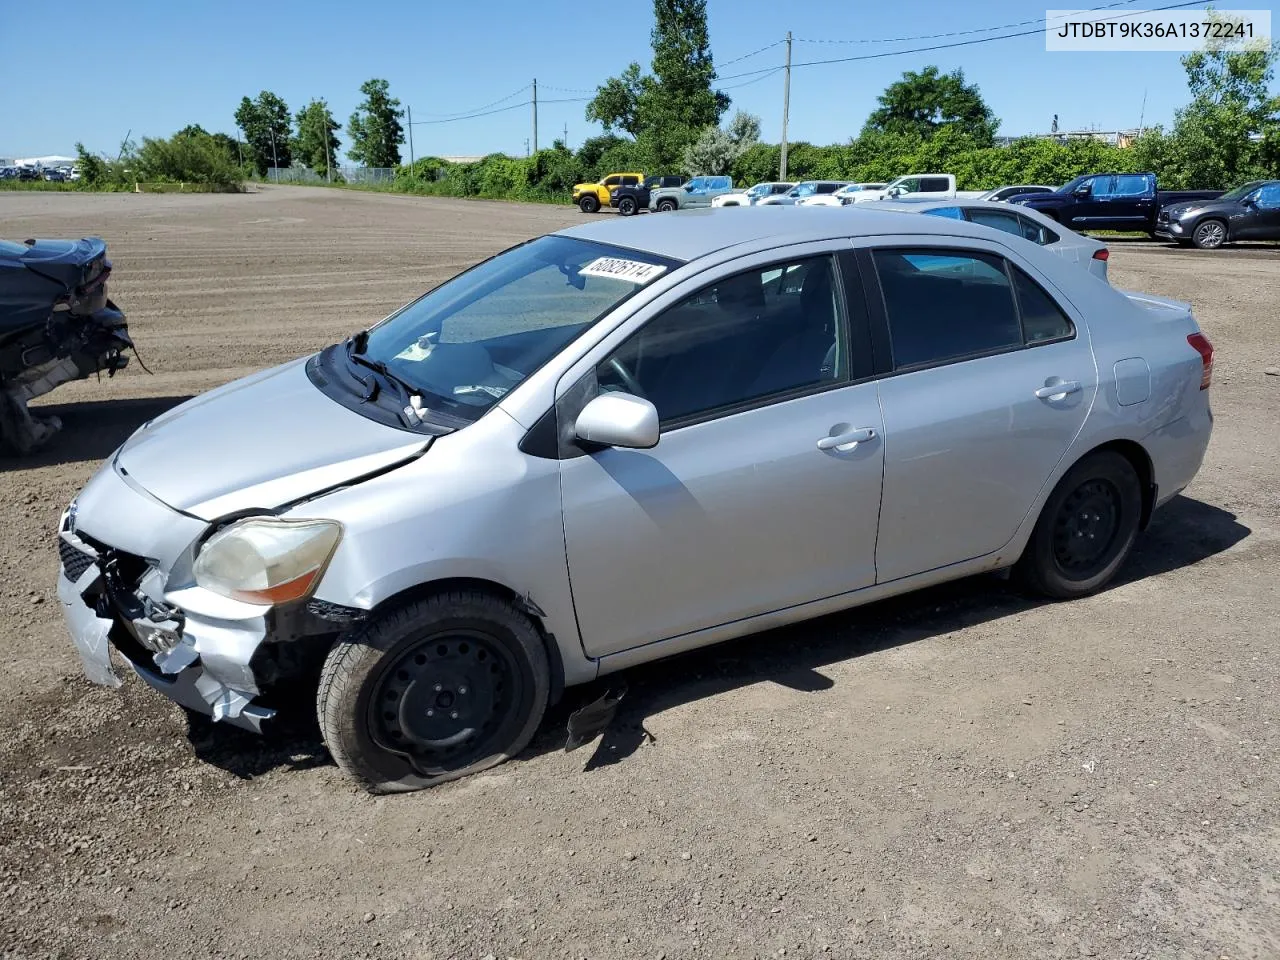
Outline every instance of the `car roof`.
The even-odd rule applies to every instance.
[[[847,207],[800,207],[766,205],[724,209],[707,208],[624,218],[601,218],[558,231],[560,235],[609,244],[688,262],[735,245],[776,238],[778,245],[843,238],[884,235],[933,235],[990,239],[989,229],[961,220],[919,216],[909,212],[901,212],[904,208],[850,211]]]

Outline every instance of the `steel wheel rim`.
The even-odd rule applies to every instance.
[[[1223,242],[1224,236],[1224,231],[1221,225],[1215,222],[1202,224],[1197,231],[1197,235],[1200,242],[1204,245],[1210,247],[1217,247]]]
[[[483,631],[451,630],[412,641],[388,658],[374,685],[368,706],[368,724],[374,739],[383,748],[406,757],[419,772],[428,776],[466,767],[492,754],[511,738],[508,730],[519,717],[521,670],[508,649]]]
[[[1112,561],[1118,544],[1123,514],[1123,500],[1119,489],[1108,480],[1098,478],[1087,481],[1069,495],[1058,510],[1053,529],[1053,558],[1060,570],[1072,579],[1085,580],[1097,575]]]

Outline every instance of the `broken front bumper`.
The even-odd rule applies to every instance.
[[[87,678],[100,685],[119,686],[112,657],[120,657],[150,686],[189,709],[259,732],[274,710],[252,702],[261,692],[253,658],[268,636],[267,620],[260,609],[196,596],[205,592],[194,587],[167,593],[171,570],[189,568],[192,548],[205,527],[204,522],[173,510],[124,481],[109,462],[98,472],[59,523],[58,544],[61,562],[57,590],[66,625],[83,664]]]

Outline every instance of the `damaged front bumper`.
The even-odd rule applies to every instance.
[[[261,693],[252,658],[268,634],[264,616],[238,621],[223,621],[191,614],[149,594],[147,580],[158,581],[160,576],[143,575],[131,599],[119,596],[128,586],[118,581],[119,558],[75,535],[64,514],[59,547],[63,560],[57,591],[66,624],[89,681],[114,688],[122,683],[113,666],[113,650],[148,685],[186,708],[259,733],[276,711],[253,701]]]

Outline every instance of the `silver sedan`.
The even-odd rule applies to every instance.
[[[1210,437],[1212,349],[1186,303],[1119,292],[1037,245],[967,221],[883,211],[747,209],[592,223],[523,243],[464,272],[346,341],[199,396],[144,425],[103,463],[61,518],[58,591],[72,638],[92,680],[116,685],[121,664],[182,706],[255,731],[272,722],[285,694],[312,685],[324,738],[340,768],[373,792],[418,789],[492,766],[522,751],[563,690],[650,660],[973,574],[1009,568],[1031,592],[1065,600],[1098,591],[1116,575],[1152,513],[1195,477]],[[600,730],[580,711],[575,738]]]
[[[1010,233],[1042,246],[1066,260],[1082,265],[1101,280],[1108,281],[1109,250],[1105,243],[1070,230],[1051,218],[1031,208],[1011,205],[1000,201],[979,199],[969,200],[950,199],[912,202],[882,201],[855,206],[856,210],[883,209],[960,219]]]

